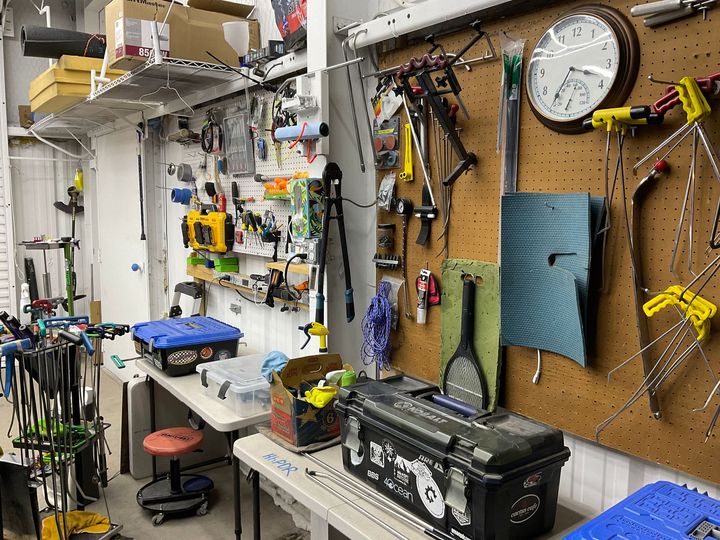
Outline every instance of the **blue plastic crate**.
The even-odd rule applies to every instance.
[[[661,481],[646,486],[572,533],[566,536],[564,540],[639,540],[643,539],[664,540],[689,539],[713,539],[720,538],[720,501],[698,492],[666,481]]]

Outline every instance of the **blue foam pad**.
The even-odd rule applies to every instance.
[[[588,299],[592,239],[594,235],[589,194],[512,193],[502,197],[501,252],[501,315],[503,344],[518,345],[559,353],[585,366],[587,362],[583,326],[584,316],[583,311]]]

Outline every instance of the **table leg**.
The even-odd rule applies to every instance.
[[[251,471],[252,477],[253,501],[253,526],[254,540],[261,540],[260,521],[260,487],[259,478],[260,476],[258,471]]]
[[[242,536],[241,503],[241,492],[240,485],[241,479],[240,462],[238,458],[234,456],[233,449],[234,442],[238,439],[239,434],[237,430],[229,433],[230,450],[229,450],[232,462],[234,502],[235,536],[236,540],[240,540]]]
[[[150,430],[153,434],[156,430],[156,418],[155,395],[155,383],[153,378],[148,376],[147,381],[149,385],[150,416]],[[152,465],[152,474],[153,480],[157,480],[157,462],[156,458],[153,454],[151,457]]]

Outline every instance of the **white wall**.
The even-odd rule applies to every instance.
[[[16,0],[11,3],[14,13],[15,37],[11,38],[4,38],[4,53],[6,72],[7,115],[9,125],[19,125],[18,105],[29,105],[28,89],[30,81],[49,67],[47,59],[43,58],[24,57],[21,50],[20,37],[20,30],[23,25],[30,25],[45,26],[45,15],[40,16],[37,10],[29,0]],[[46,4],[51,7],[52,24],[54,28],[75,29],[75,0],[47,0]]]
[[[16,242],[30,240],[37,235],[52,238],[71,235],[71,217],[52,207],[55,201],[69,202],[66,189],[72,185],[78,161],[69,159],[60,152],[34,139],[22,138],[12,138],[9,147],[14,209],[13,214]],[[92,259],[91,243],[86,243],[86,221],[83,213],[76,217],[76,236],[80,241],[80,249],[75,251],[75,264],[77,276],[77,293],[89,296],[76,305],[76,314],[87,313],[89,308],[90,287],[89,270]],[[45,298],[42,279],[44,268],[42,252],[26,250],[22,247],[14,246],[16,257],[16,275],[20,284],[25,281],[23,259],[30,256],[34,261],[40,297]],[[48,270],[51,278],[53,296],[65,296],[64,258],[62,250],[47,251]],[[79,153],[80,147],[73,141],[57,143],[71,153]],[[19,285],[16,292],[19,299],[20,290]]]

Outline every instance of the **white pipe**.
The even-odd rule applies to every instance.
[[[358,48],[362,48],[409,33],[422,30],[429,27],[498,6],[511,3],[522,4],[522,0],[463,0],[452,2],[445,0],[428,0],[415,5],[392,12],[384,16],[356,26],[349,31],[349,36],[357,35],[357,41],[350,41]]]
[[[61,158],[46,158],[23,156],[17,156],[12,155],[8,156],[9,160],[16,161],[37,161],[60,162],[64,162],[77,163],[79,159]],[[90,161],[90,158],[84,158],[80,161]]]
[[[32,134],[36,139],[66,155],[77,160],[87,159],[89,158],[94,160],[94,156],[91,154],[90,156],[86,155],[76,155],[45,139],[38,135],[32,128],[28,128],[28,132]]]
[[[7,111],[5,76],[4,49],[5,40],[0,40],[0,158],[2,170],[2,185],[4,192],[4,205],[6,214],[5,219],[6,227],[5,231],[7,251],[9,289],[11,311],[18,314],[18,299],[16,295],[16,279],[17,271],[15,251],[15,239],[13,209],[12,181],[9,155]]]

